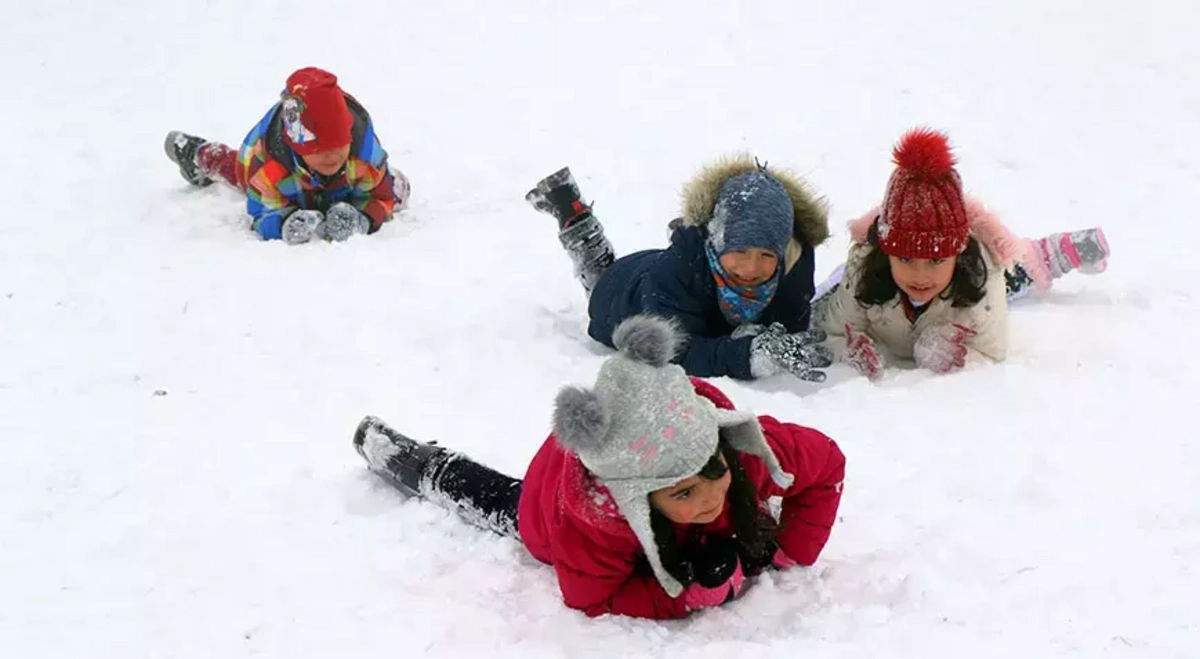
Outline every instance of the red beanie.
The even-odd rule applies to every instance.
[[[294,151],[302,155],[307,155],[348,145],[352,140],[353,117],[348,109],[343,91],[338,86],[336,76],[319,68],[308,67],[293,72],[286,81],[286,88],[282,94],[283,104],[284,139]]]
[[[878,227],[880,247],[884,253],[899,258],[925,259],[946,258],[959,254],[967,246],[969,230],[960,177],[953,167],[956,162],[950,152],[947,136],[929,129],[914,129],[905,134],[892,152],[896,167],[888,182]]]

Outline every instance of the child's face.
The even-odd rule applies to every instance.
[[[671,486],[653,491],[650,495],[650,503],[673,523],[680,524],[705,524],[715,521],[720,515],[723,509],[731,479],[731,472],[727,469],[722,476],[715,480],[708,480],[698,475],[687,478]],[[723,455],[720,460],[725,463]]]
[[[330,149],[301,157],[308,168],[325,176],[331,176],[338,173],[348,160],[350,145],[334,149]]]
[[[957,256],[944,259],[905,259],[889,256],[892,276],[897,285],[909,298],[912,302],[922,304],[929,302],[944,291],[949,285],[953,277]]]
[[[778,266],[778,257],[773,251],[757,248],[751,248],[743,251],[728,252],[720,256],[718,260],[721,266],[729,276],[734,284],[740,286],[755,286],[763,283],[773,276]]]

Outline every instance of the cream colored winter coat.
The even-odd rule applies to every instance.
[[[862,305],[855,298],[864,258],[872,248],[866,242],[867,231],[879,212],[877,208],[849,224],[853,243],[850,249],[841,283],[835,290],[823,296],[815,303],[813,324],[830,334],[829,345],[840,360],[844,354],[846,325],[871,337],[887,358],[912,360],[914,340],[927,328],[944,324],[958,324],[977,332],[963,343],[969,348],[968,361],[984,358],[999,362],[1006,358],[1008,347],[1008,308],[1004,270],[1021,253],[1023,243],[1012,235],[997,218],[975,199],[968,199],[966,206],[972,234],[981,242],[988,272],[985,297],[974,306],[954,308],[951,300],[935,298],[913,324],[909,322],[899,296],[882,305]]]

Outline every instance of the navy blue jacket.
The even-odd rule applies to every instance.
[[[675,318],[689,335],[684,350],[676,359],[689,375],[700,377],[728,376],[746,380],[753,379],[750,368],[750,337],[730,338],[735,327],[726,320],[718,305],[716,287],[704,249],[709,230],[705,225],[685,225],[674,228],[669,248],[640,251],[619,259],[606,270],[592,292],[589,304],[589,336],[612,347],[612,332],[622,320],[640,313],[650,313]],[[765,325],[779,321],[791,332],[808,330],[814,286],[814,248],[804,240],[799,240],[803,249],[800,257],[783,277],[773,298],[757,323]]]

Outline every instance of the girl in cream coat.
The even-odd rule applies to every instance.
[[[977,200],[965,198],[945,134],[919,128],[906,134],[892,153],[897,166],[890,179],[883,204],[849,225],[854,243],[844,266],[829,279],[814,307],[814,324],[828,332],[833,352],[872,379],[880,374],[888,357],[915,361],[918,366],[940,373],[952,372],[975,360],[1003,361],[1008,351],[1008,302],[1036,289],[1048,289],[1052,280],[1073,269],[1091,273],[1104,271],[1109,250],[1101,229],[1095,228],[1033,240],[1017,238]]]

